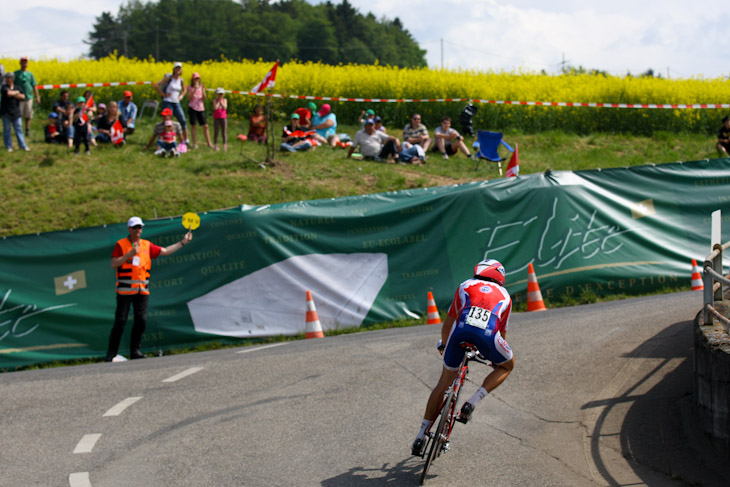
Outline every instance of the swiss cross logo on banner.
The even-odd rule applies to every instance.
[[[111,138],[112,142],[116,145],[124,142],[124,129],[120,121],[117,119],[111,128]]]
[[[278,59],[271,69],[266,75],[262,81],[253,88],[252,87],[251,93],[257,93],[262,92],[268,88],[273,88],[275,85],[275,80],[279,63]]]

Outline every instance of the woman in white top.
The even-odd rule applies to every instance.
[[[184,81],[182,77],[182,65],[179,61],[174,64],[172,75],[167,75],[154,86],[163,98],[162,109],[169,108],[173,111],[173,116],[177,119],[181,126],[185,143],[188,144],[187,122],[180,102],[184,97],[186,93]]]

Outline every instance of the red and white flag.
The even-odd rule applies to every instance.
[[[515,177],[519,175],[519,165],[518,148],[518,144],[515,144],[515,150],[512,155],[507,167],[506,172],[506,177]]]
[[[80,118],[84,123],[88,122],[89,118],[87,114],[87,111],[91,109],[94,106],[93,95],[89,95],[91,96],[86,100],[84,107],[80,116]]]
[[[121,120],[116,120],[110,130],[111,134],[111,138],[112,142],[116,145],[124,142],[124,129],[120,121]]]
[[[279,63],[278,59],[274,65],[261,82],[251,89],[251,93],[259,93],[269,88],[273,88],[275,85],[275,80]]]

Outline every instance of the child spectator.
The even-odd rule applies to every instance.
[[[49,116],[48,121],[44,129],[45,142],[58,144],[66,142],[62,131],[59,126],[60,122],[58,113],[52,111]]]
[[[374,116],[373,118],[375,130],[379,132],[387,133],[387,129],[383,126],[381,117],[379,116]]]
[[[214,131],[214,138],[215,150],[219,151],[218,138],[219,131],[221,131],[223,146],[223,150],[227,152],[227,100],[224,96],[224,90],[222,87],[218,87],[215,93],[216,95],[213,101]]]
[[[299,114],[299,126],[303,128],[307,128],[311,127],[312,123],[312,116],[317,110],[316,104],[312,102],[308,102],[307,107],[303,107],[296,109],[294,113]]]
[[[375,114],[374,110],[370,109],[366,109],[368,110],[363,110],[358,118],[358,124],[362,129],[363,127],[364,129],[366,120],[370,119],[374,119],[375,115]]]
[[[123,100],[118,102],[119,114],[119,118],[125,127],[125,134],[133,134],[135,129],[135,122],[137,115],[138,108],[132,101],[133,96],[132,92],[127,90],[124,94]]]
[[[263,113],[263,107],[260,105],[256,105],[249,119],[249,125],[248,140],[260,143],[265,143],[267,139],[266,133],[267,123],[265,115]]]
[[[164,123],[164,131],[161,133],[157,143],[159,149],[154,153],[163,157],[167,155],[172,156],[179,156],[179,152],[177,150],[177,144],[176,139],[177,135],[172,120],[166,120]]]
[[[283,128],[282,138],[282,142],[280,146],[280,151],[287,151],[291,152],[304,151],[314,147],[319,144],[312,138],[314,131],[310,129],[303,128],[299,126],[300,117],[298,113],[293,113],[290,118],[290,124]]]
[[[163,119],[162,121],[156,124],[153,130],[153,133],[145,147],[145,150],[149,149],[159,138],[165,130],[165,122],[171,121],[173,125],[173,129],[178,136],[179,136],[178,140],[182,143],[182,129],[180,124],[176,121],[172,121],[173,113],[170,108],[166,108],[161,111],[160,115]]]
[[[188,113],[190,120],[193,148],[198,148],[196,140],[196,124],[199,124],[203,128],[205,137],[208,147],[212,147],[209,130],[205,114],[205,110],[204,101],[207,97],[204,84],[203,86],[199,73],[195,72],[192,76],[191,83],[187,89],[187,93],[189,101]]]
[[[89,123],[88,112],[85,108],[87,99],[81,96],[76,99],[76,107],[73,114],[74,140],[74,154],[77,155],[82,142],[83,142],[87,156],[91,154],[89,146],[89,131],[88,127]]]
[[[86,112],[89,121],[95,120],[98,109],[93,98],[93,91],[87,89],[84,93]],[[90,121],[85,127],[88,132],[88,137],[92,145],[96,147],[97,145],[96,141],[94,137],[94,129],[93,125]]]

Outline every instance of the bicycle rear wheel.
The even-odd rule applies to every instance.
[[[434,459],[439,455],[443,445],[446,440],[446,430],[449,426],[449,417],[454,399],[454,395],[453,391],[449,391],[440,412],[440,417],[438,427],[434,430],[432,430],[431,437],[430,448],[427,455],[420,481],[420,485],[424,484],[428,471]]]

